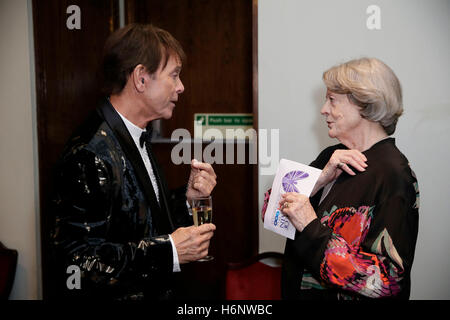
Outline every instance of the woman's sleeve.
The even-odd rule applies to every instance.
[[[168,236],[130,240],[129,234],[133,226],[122,225],[112,222],[118,217],[114,213],[116,209],[114,199],[120,195],[120,174],[118,168],[114,169],[108,162],[102,160],[93,153],[83,149],[68,156],[62,163],[57,171],[56,196],[54,202],[54,224],[51,235],[51,243],[54,254],[56,272],[62,277],[56,281],[63,282],[65,277],[69,277],[65,270],[71,265],[79,266],[81,273],[81,292],[94,292],[121,297],[132,287],[138,290],[145,281],[157,278],[163,278],[172,271],[172,247]],[[59,288],[66,286],[66,282],[56,284]],[[136,213],[137,218],[143,213]]]
[[[409,188],[408,192],[390,196],[377,207],[343,208],[336,208],[322,223],[317,219],[310,223],[296,239],[297,252],[306,262],[310,271],[327,286],[336,287],[369,297],[377,298],[397,295],[402,289],[404,276],[409,274],[412,264],[417,236],[418,212],[418,203],[416,199],[416,191]]]
[[[262,207],[261,214],[264,215],[267,209],[268,204],[270,199],[271,192],[271,188],[267,190],[264,194],[263,206]]]

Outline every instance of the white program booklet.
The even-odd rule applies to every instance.
[[[271,193],[265,215],[264,223],[264,227],[288,238],[294,239],[295,233],[295,228],[287,217],[281,211],[279,204],[282,194],[290,192],[296,192],[309,197],[322,171],[322,170],[296,162],[284,159],[281,159],[278,169],[273,182]]]

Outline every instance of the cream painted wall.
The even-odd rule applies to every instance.
[[[36,152],[36,143],[34,113],[34,79],[32,54],[31,8],[31,1],[23,0],[0,0],[0,37],[1,41],[0,60],[0,176],[0,240],[8,247],[18,250],[19,255],[16,276],[10,299],[41,299],[39,221],[38,206]]]
[[[450,217],[448,213],[450,189],[450,169],[448,165],[450,136],[450,1],[446,0],[325,0],[309,1],[287,0],[258,0],[258,7],[259,129],[280,128],[279,157],[306,163],[311,162],[323,148],[336,142],[327,137],[327,128],[319,110],[324,101],[325,90],[321,80],[322,72],[335,64],[363,56],[373,56],[385,61],[395,71],[403,86],[405,112],[399,121],[395,135],[398,146],[408,158],[418,177],[421,194],[421,203],[418,240],[415,260],[412,271],[411,299],[450,299],[450,256],[448,246],[450,242]],[[260,252],[271,250],[283,252],[285,239],[265,230],[260,223]],[[378,5],[381,10],[381,30],[368,30],[366,9],[370,5]],[[263,201],[263,193],[271,187],[273,176],[259,176],[260,209]]]

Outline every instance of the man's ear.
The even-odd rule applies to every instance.
[[[146,69],[142,64],[138,64],[133,70],[131,75],[131,79],[135,88],[138,92],[143,92],[145,89],[147,83],[149,79],[148,74],[146,71]]]

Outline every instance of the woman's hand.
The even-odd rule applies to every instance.
[[[313,208],[310,203],[309,198],[305,196],[298,193],[293,192],[289,192],[281,196],[280,206],[282,213],[289,217],[290,221],[300,233],[310,222],[317,218],[317,216]]]
[[[319,190],[332,181],[338,178],[343,171],[347,172],[350,175],[357,175],[349,166],[350,165],[357,170],[361,172],[365,171],[367,159],[364,154],[359,151],[355,149],[350,150],[336,150],[333,154],[328,162],[322,171],[321,175],[318,180],[310,196],[312,196]]]

